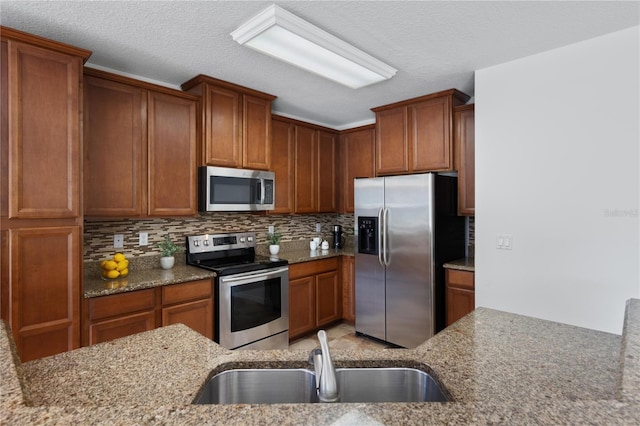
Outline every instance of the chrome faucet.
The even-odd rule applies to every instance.
[[[309,357],[309,362],[314,365],[316,381],[316,392],[321,402],[335,402],[339,400],[339,395],[335,371],[330,354],[326,333],[323,329],[317,333],[321,348],[312,350]]]

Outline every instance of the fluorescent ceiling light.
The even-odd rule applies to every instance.
[[[230,34],[234,40],[241,44],[355,89],[389,79],[394,76],[397,70],[274,4],[243,24]]]

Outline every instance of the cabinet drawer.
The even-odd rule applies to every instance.
[[[89,306],[89,313],[90,319],[94,320],[104,318],[145,310],[151,310],[155,308],[155,300],[154,289],[148,289],[146,290],[139,290],[128,293],[107,296],[90,299]]]
[[[290,280],[313,275],[316,275],[323,272],[337,270],[338,266],[338,257],[334,257],[315,261],[311,261],[289,265],[289,278]]]
[[[447,269],[446,273],[446,277],[447,285],[465,289],[474,290],[474,272],[466,271],[461,271],[457,270]]]
[[[207,298],[211,296],[212,292],[212,282],[210,278],[201,280],[184,283],[165,286],[162,287],[162,304],[166,305],[193,300]]]

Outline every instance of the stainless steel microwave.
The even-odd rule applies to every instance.
[[[275,172],[206,166],[198,167],[199,193],[199,210],[204,212],[213,211],[261,211],[274,209],[275,179]]]

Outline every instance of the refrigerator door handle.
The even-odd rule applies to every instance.
[[[389,209],[384,207],[383,214],[384,231],[383,240],[383,256],[384,266],[390,266],[390,254],[387,246],[388,238],[388,219]]]
[[[378,228],[377,232],[378,240],[377,242],[378,246],[378,260],[380,265],[384,266],[384,261],[383,256],[384,250],[383,246],[384,242],[383,234],[384,230],[383,217],[383,210],[381,207],[378,211]]]

